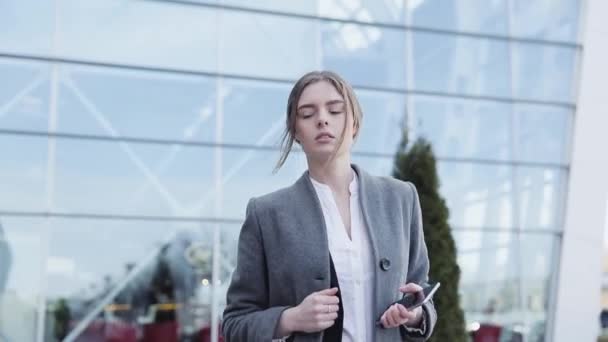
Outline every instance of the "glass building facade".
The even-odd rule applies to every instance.
[[[176,0],[128,1],[124,0],[58,1],[8,0],[0,4],[0,341],[84,340],[110,334],[126,339],[178,330],[182,337],[216,339],[228,282],[234,266],[238,235],[248,199],[293,183],[307,167],[302,153],[295,152],[277,174],[271,174],[279,155],[277,143],[284,127],[286,100],[292,83],[305,72],[317,69],[335,70],[355,86],[364,114],[361,134],[354,148],[354,161],[374,175],[389,175],[403,128],[408,126],[411,137],[427,137],[437,155],[442,194],[447,201],[462,274],[459,294],[469,328],[499,325],[505,334],[522,334],[525,341],[543,341],[551,320],[563,226],[581,45],[579,37],[581,1],[457,0],[180,1]]]

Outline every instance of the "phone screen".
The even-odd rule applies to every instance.
[[[428,283],[422,286],[422,290],[415,293],[408,293],[404,295],[402,299],[396,302],[401,304],[405,306],[409,310],[413,309],[425,303],[430,300],[439,287],[441,283],[437,282],[435,283]],[[376,323],[377,325],[382,326],[379,318]]]
[[[423,304],[429,300],[437,290],[441,284],[437,282],[438,283],[431,283],[424,286],[422,290],[414,293],[409,293],[405,294],[403,298],[397,302],[403,305],[409,310],[417,307]]]

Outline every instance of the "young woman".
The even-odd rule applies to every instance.
[[[391,305],[405,293],[419,291],[428,278],[429,263],[423,234],[420,207],[417,192],[412,184],[391,178],[371,176],[351,162],[351,149],[361,127],[362,113],[354,91],[341,77],[331,71],[309,72],[297,81],[288,97],[286,126],[278,168],[282,166],[295,142],[300,145],[307,158],[308,170],[290,187],[250,200],[239,238],[237,264],[228,291],[222,326],[225,339],[230,342],[283,340],[294,341],[424,341],[431,335],[437,316],[432,301],[410,311],[400,305]]]

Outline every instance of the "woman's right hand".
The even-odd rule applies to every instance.
[[[339,299],[337,295],[338,289],[337,287],[315,292],[309,295],[297,306],[284,311],[280,319],[279,329],[284,333],[279,335],[287,335],[296,332],[303,332],[310,333],[322,331],[332,326],[337,318],[339,309]]]

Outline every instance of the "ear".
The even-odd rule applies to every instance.
[[[353,139],[356,139],[358,135],[359,127],[353,123]]]

